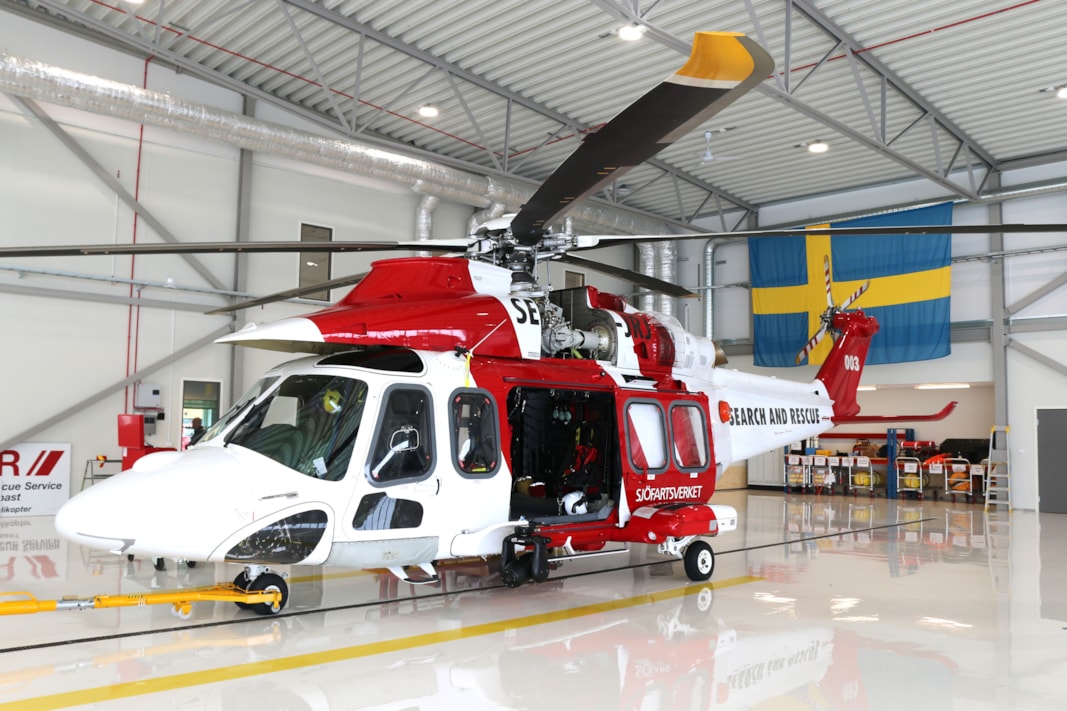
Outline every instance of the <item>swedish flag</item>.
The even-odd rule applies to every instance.
[[[847,308],[859,308],[877,319],[881,327],[871,343],[867,364],[915,361],[942,357],[950,354],[951,235],[945,234],[899,235],[816,235],[749,239],[749,248],[754,328],[755,365],[767,366],[792,366],[805,361],[798,356],[818,330],[829,300],[840,307],[866,285],[866,289]],[[825,227],[951,225],[952,203],[832,224]],[[822,363],[832,344],[828,336],[806,355],[807,363]]]

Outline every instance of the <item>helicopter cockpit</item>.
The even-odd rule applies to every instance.
[[[362,380],[329,374],[297,373],[285,378],[265,397],[245,412],[238,423],[225,437],[225,444],[243,446],[308,476],[335,481],[345,476],[362,417],[369,385]],[[255,389],[265,390],[258,382]]]

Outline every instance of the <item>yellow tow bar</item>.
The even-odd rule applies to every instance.
[[[223,583],[206,587],[164,592],[123,595],[101,595],[87,598],[67,597],[57,600],[39,600],[28,592],[0,593],[0,598],[0,615],[28,614],[62,610],[76,610],[125,607],[143,607],[149,605],[172,604],[172,614],[181,619],[189,619],[191,615],[191,603],[202,601],[218,601],[231,602],[250,606],[264,604],[274,613],[282,603],[282,592],[276,589],[257,591],[247,591],[231,583]]]

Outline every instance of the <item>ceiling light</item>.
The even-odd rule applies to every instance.
[[[1063,99],[1067,99],[1067,84],[1059,84],[1061,85],[1047,86],[1038,90],[1041,93],[1054,93],[1057,98]]]
[[[877,391],[877,386],[875,385],[857,385],[857,391]]]
[[[435,106],[428,104],[423,104],[418,110],[419,115],[425,118],[431,118],[435,117],[439,115],[439,109]]]
[[[931,383],[915,385],[914,388],[921,390],[931,390],[954,389],[969,389],[971,384],[965,383],[955,383],[947,382],[945,383]]]
[[[812,141],[806,145],[808,151],[812,153],[824,153],[828,151],[829,145],[823,141],[819,140]]]
[[[641,24],[633,23],[621,27],[617,29],[616,33],[620,39],[627,41],[635,41],[641,39],[647,30],[647,27]]]

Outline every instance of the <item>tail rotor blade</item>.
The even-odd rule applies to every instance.
[[[834,307],[831,289],[831,282],[830,265],[828,255],[824,255],[824,282],[828,308],[832,308]]]
[[[828,329],[828,325],[824,322],[820,329],[816,333],[801,350],[796,357],[796,363],[799,365],[821,341],[826,334]]]
[[[869,280],[865,282],[842,304],[841,309],[845,310],[866,292],[870,285],[870,281]]]

